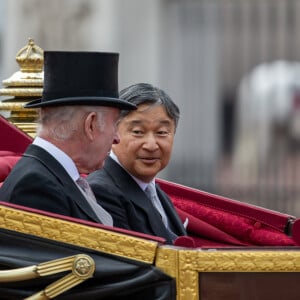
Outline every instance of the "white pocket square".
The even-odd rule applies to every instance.
[[[184,228],[186,229],[188,225],[189,220],[190,219],[186,218],[183,224]]]

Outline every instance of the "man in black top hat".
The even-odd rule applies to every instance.
[[[119,117],[120,110],[131,110],[136,109],[135,105],[119,99],[118,84],[118,53],[82,52],[67,52],[45,51],[44,56],[44,86],[42,98],[30,102],[25,105],[26,108],[40,108],[40,125],[38,129],[37,136],[6,179],[0,190],[0,200],[68,216],[113,226],[112,217],[95,201],[94,196],[84,178],[80,174],[86,174],[102,167],[104,161],[112,145],[119,142],[119,138],[116,128],[116,122]]]

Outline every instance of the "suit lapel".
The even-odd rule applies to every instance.
[[[157,183],[156,185],[157,193],[164,209],[165,211],[168,216],[170,228],[174,230],[174,232],[178,235],[186,235],[186,232],[184,228],[181,220],[177,214],[175,209],[170,200],[166,195],[161,189]]]
[[[156,221],[161,219],[159,214],[150,201],[144,192],[140,187],[134,180],[119,164],[115,162],[112,158],[108,157],[106,160],[104,168],[109,175],[110,175],[117,186],[123,191],[125,191],[124,196],[141,210],[142,210],[147,218],[150,225],[152,229],[154,235],[161,236],[168,236],[169,234],[164,225],[162,221]]]
[[[42,148],[32,144],[28,148],[24,154],[24,156],[30,157],[34,158],[44,165],[49,171],[49,172],[53,174],[64,188],[67,194],[69,194],[79,208],[94,221],[98,223],[101,223],[92,209],[87,203],[87,201],[84,196],[80,191],[77,186],[73,180],[59,162],[55,158]]]

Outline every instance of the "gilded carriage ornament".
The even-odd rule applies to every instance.
[[[0,91],[0,96],[10,97],[8,98],[4,98],[0,103],[0,114],[28,134],[33,137],[36,131],[36,125],[37,113],[36,109],[24,109],[23,105],[28,102],[37,98],[40,98],[42,94],[44,74],[43,71],[43,49],[36,45],[33,39],[30,38],[27,45],[18,51],[16,56],[16,60],[20,68],[21,69],[8,78],[2,81],[3,88]]]

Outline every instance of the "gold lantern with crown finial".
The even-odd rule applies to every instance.
[[[16,56],[16,60],[20,68],[20,70],[16,72],[11,76],[9,78],[2,81],[3,87],[0,91],[0,96],[9,96],[9,98],[2,99],[0,102],[0,114],[22,130],[33,137],[35,136],[37,124],[36,122],[37,116],[37,109],[22,108],[24,104],[30,101],[41,97],[42,93],[44,76],[43,69],[43,49],[36,45],[33,39],[30,38],[27,45],[18,51]]]

